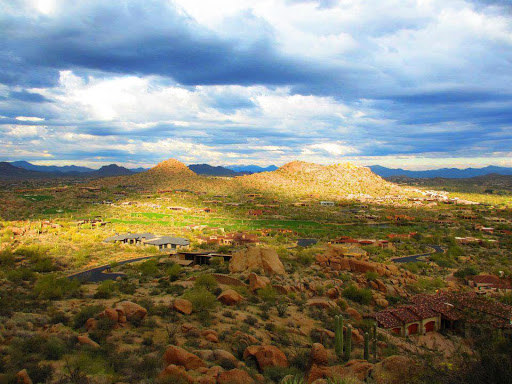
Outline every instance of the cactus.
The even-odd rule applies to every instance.
[[[364,360],[369,360],[369,336],[368,332],[365,332],[364,337]]]
[[[341,358],[343,354],[343,344],[344,340],[343,335],[343,318],[340,314],[340,316],[335,316],[335,352],[337,356]]]
[[[378,362],[377,361],[377,325],[378,324],[374,323],[373,328],[372,347],[372,351],[374,363]]]
[[[345,356],[346,360],[350,360],[351,353],[352,331],[352,327],[349,325],[347,325],[347,333],[345,349]]]

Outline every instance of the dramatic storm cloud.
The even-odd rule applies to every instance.
[[[351,160],[366,164],[381,164],[401,167],[512,165],[512,9],[509,2],[493,0],[454,1],[432,0],[327,1],[289,0],[222,0],[211,2],[197,0],[123,1],[0,0],[0,160],[25,160],[48,163],[151,165],[170,156],[186,162],[277,164],[296,159],[326,163]]]

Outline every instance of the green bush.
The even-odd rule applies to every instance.
[[[158,262],[156,259],[153,259],[145,261],[138,266],[138,269],[142,276],[149,277],[153,277],[157,276],[159,272]]]
[[[63,277],[59,278],[54,274],[49,274],[38,279],[34,287],[34,292],[40,299],[55,300],[70,297],[78,296],[81,290],[80,283],[78,280],[73,280]]]
[[[170,281],[174,281],[178,280],[179,277],[182,272],[182,267],[178,264],[173,264],[173,265],[169,267],[166,269],[166,273],[169,277]]]
[[[216,280],[213,275],[207,274],[203,274],[196,279],[194,285],[197,288],[203,288],[210,292],[212,292],[216,289],[218,288],[218,284]]]
[[[264,302],[268,304],[275,303],[275,302],[277,298],[277,293],[275,289],[270,285],[268,285],[263,288],[259,290],[258,291],[258,297]]]
[[[94,296],[96,298],[106,299],[111,298],[116,291],[117,289],[117,285],[114,281],[110,280],[105,280],[98,286],[96,292]]]
[[[360,289],[352,283],[344,289],[342,293],[342,296],[352,301],[365,305],[369,305],[372,300],[372,295],[371,290],[367,289]]]
[[[467,277],[468,276],[473,276],[478,275],[479,271],[478,270],[475,266],[467,266],[463,268],[456,271],[454,274],[455,277],[463,279]]]
[[[93,305],[84,307],[74,316],[73,321],[73,326],[75,329],[79,329],[83,327],[88,319],[94,317],[99,313],[104,310],[104,307],[99,305]]]
[[[365,274],[366,279],[369,281],[376,281],[379,277],[378,273],[373,271],[367,271]]]
[[[198,313],[201,317],[205,318],[209,318],[210,312],[216,307],[218,303],[215,296],[203,287],[198,288],[190,289],[182,296],[191,302],[193,307],[193,310]]]

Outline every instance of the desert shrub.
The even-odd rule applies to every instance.
[[[210,292],[213,292],[217,287],[218,289],[218,284],[216,280],[213,275],[207,274],[203,274],[196,279],[194,285],[197,288],[203,288]]]
[[[115,321],[107,317],[103,317],[97,321],[96,326],[94,330],[90,332],[91,339],[99,343],[103,343],[110,334],[116,324]]]
[[[12,282],[19,283],[23,281],[35,281],[36,277],[35,273],[31,270],[25,267],[20,267],[22,268],[13,269],[8,271],[6,275],[7,279]]]
[[[270,285],[268,285],[263,288],[259,290],[258,291],[258,297],[264,302],[268,304],[274,303],[276,301],[277,297],[277,293],[275,289]]]
[[[353,284],[351,284],[345,288],[342,292],[343,297],[358,303],[365,305],[369,305],[372,300],[372,295],[371,290],[367,289],[360,289]]]
[[[456,271],[454,274],[455,277],[463,279],[468,276],[473,276],[478,275],[479,271],[478,270],[475,266],[467,266],[463,268]]]
[[[285,317],[288,307],[288,303],[284,302],[278,302],[276,306],[276,307],[278,314],[279,317]]]
[[[121,293],[128,294],[133,294],[136,292],[137,286],[132,282],[126,279],[124,279],[116,283],[118,288]]]
[[[185,289],[183,286],[179,285],[170,285],[166,290],[167,293],[169,294],[173,294],[177,296],[180,296],[184,293]]]
[[[55,337],[50,337],[46,342],[43,349],[44,356],[46,360],[59,360],[68,350],[66,342],[60,339]]]
[[[173,265],[167,268],[166,270],[166,274],[169,276],[170,280],[171,281],[175,281],[179,278],[182,271],[182,267],[178,264],[173,264]]]
[[[114,281],[110,280],[106,280],[101,283],[97,288],[96,292],[94,296],[96,298],[106,299],[111,298],[117,289],[117,285]]]
[[[366,279],[369,281],[376,281],[379,277],[378,273],[373,271],[367,271],[365,274]]]
[[[34,293],[41,299],[53,300],[78,296],[81,290],[80,283],[77,279],[71,280],[64,277],[60,278],[53,274],[49,274],[38,279],[34,287]]]
[[[36,260],[34,266],[33,264],[32,270],[36,272],[49,272],[54,271],[57,269],[53,262],[50,258],[46,257],[41,257]]]
[[[268,367],[263,371],[263,375],[272,382],[276,383],[280,383],[281,381],[285,376],[292,375],[292,376],[300,374],[299,370],[297,368],[291,367],[285,367],[276,366],[272,367]]]
[[[15,261],[15,257],[14,256],[10,250],[4,250],[0,252],[0,266],[5,267],[10,267],[14,266]]]
[[[158,261],[155,259],[150,259],[152,260],[147,260],[142,263],[138,266],[138,271],[145,277],[153,277],[157,276],[159,272]]]
[[[215,267],[222,266],[224,263],[224,258],[222,257],[212,257],[210,261],[210,265]]]
[[[73,326],[75,329],[79,329],[83,327],[88,319],[94,317],[103,310],[104,310],[104,307],[99,305],[93,305],[84,307],[74,316],[73,321]]]
[[[194,311],[197,312],[199,317],[203,319],[208,320],[211,312],[216,307],[218,303],[215,296],[203,287],[198,288],[190,289],[182,296],[191,302],[193,306]]]
[[[253,326],[258,323],[258,319],[253,316],[249,316],[243,320],[244,322],[245,323],[251,326]]]

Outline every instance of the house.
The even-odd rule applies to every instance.
[[[212,258],[223,258],[224,262],[228,262],[232,259],[232,255],[221,254],[204,251],[205,252],[178,252],[178,256],[181,260],[189,262],[188,266],[197,265],[209,265]]]
[[[160,250],[167,249],[177,249],[188,246],[190,243],[188,239],[165,236],[158,236],[151,233],[147,233],[135,234],[127,233],[129,234],[116,235],[112,237],[105,239],[104,242],[120,243],[127,244],[135,244],[152,245],[157,246]]]
[[[477,293],[484,295],[488,293],[507,293],[512,292],[512,285],[510,279],[503,279],[497,276],[493,275],[478,275],[468,278],[468,285],[474,288]]]
[[[250,216],[259,216],[263,215],[263,210],[259,210],[253,209],[255,210],[250,210],[246,213]]]
[[[297,240],[297,246],[304,247],[309,247],[314,245],[317,244],[318,240],[317,239],[307,238],[302,238]]]
[[[392,333],[401,336],[406,336],[419,334],[423,335],[427,333],[439,330],[441,326],[441,315],[426,305],[422,304],[410,305],[402,306],[378,312],[368,316],[375,319],[379,327],[389,330]]]
[[[190,240],[183,238],[164,236],[160,237],[156,237],[145,241],[145,245],[152,245],[156,246],[160,250],[170,249],[174,250],[190,246]]]
[[[335,206],[335,202],[331,201],[320,201],[320,205],[323,206]]]

